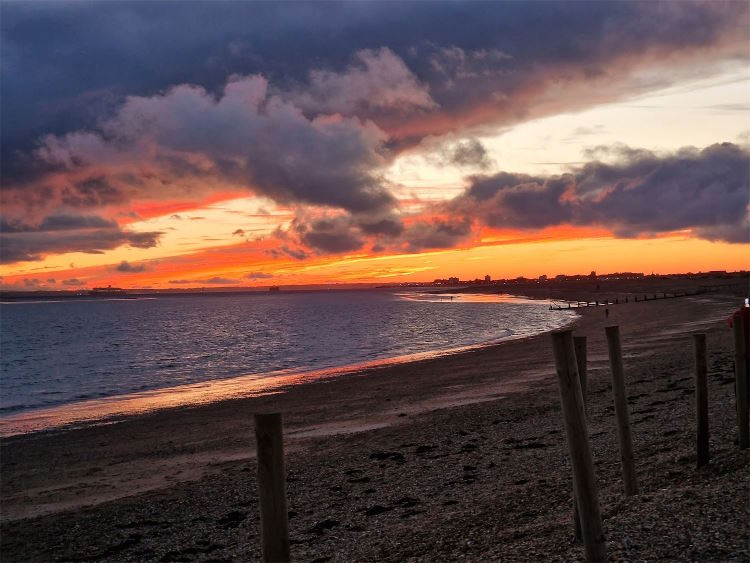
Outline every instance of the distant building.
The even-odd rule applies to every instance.
[[[491,277],[489,274],[484,277],[484,281],[487,283],[490,283],[491,281]]]
[[[548,279],[547,275],[540,275],[538,279],[539,282],[546,282]]]
[[[112,287],[110,284],[106,287],[95,287],[88,292],[91,296],[105,297],[109,297],[122,296],[127,294],[126,290],[118,287]]]
[[[451,284],[458,284],[459,282],[459,278],[457,277],[449,277],[448,279],[448,283]]]
[[[590,279],[595,280],[597,277],[596,272],[592,270],[589,276]]]

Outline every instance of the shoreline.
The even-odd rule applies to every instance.
[[[2,521],[2,560],[95,558],[111,560],[230,559],[258,558],[257,500],[253,474],[252,411],[283,411],[294,559],[329,557],[333,560],[580,558],[580,546],[570,543],[570,481],[548,334],[469,352],[377,369],[377,376],[342,377],[298,387],[286,394],[171,409],[136,417],[117,424],[3,438]],[[721,558],[748,552],[738,545],[745,516],[736,499],[746,492],[747,459],[732,446],[731,353],[725,319],[737,299],[711,296],[618,305],[606,320],[601,310],[583,311],[573,330],[589,338],[590,422],[610,557],[632,558]],[[622,500],[608,377],[604,324],[621,325],[639,475],[644,482],[641,496]],[[696,330],[709,332],[712,466],[696,474],[691,464],[690,333]],[[691,511],[694,522],[674,523],[681,511]],[[690,527],[690,542],[672,537]],[[690,526],[712,538],[714,551]],[[706,518],[693,515],[697,509],[708,510]],[[635,547],[623,548],[623,534]]]
[[[288,392],[291,387],[348,376],[365,376],[380,369],[470,352],[499,345],[516,340],[530,338],[569,326],[577,321],[578,313],[573,312],[575,316],[563,321],[555,328],[532,334],[512,334],[498,338],[454,347],[437,349],[345,364],[312,369],[294,368],[271,372],[252,373],[167,387],[132,392],[50,406],[37,407],[0,416],[0,438],[5,438],[39,432],[69,430],[86,426],[118,423],[131,417],[142,415],[165,409],[185,407],[197,407],[212,403]],[[499,300],[515,300],[538,302],[538,298],[510,295],[501,295]]]

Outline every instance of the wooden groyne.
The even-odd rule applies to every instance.
[[[639,302],[695,296],[707,293],[707,290],[702,288],[695,291],[689,292],[658,292],[630,295],[620,298],[609,298],[593,300],[586,300],[568,301],[562,304],[551,304],[549,310],[562,310],[575,309],[587,307],[610,306],[635,302]]]

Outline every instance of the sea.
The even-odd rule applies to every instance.
[[[346,373],[360,368],[449,354],[560,328],[575,319],[575,312],[550,310],[548,301],[495,295],[439,294],[408,291],[370,290],[197,295],[161,295],[147,298],[32,301],[0,304],[0,435],[11,435],[80,422],[91,422],[158,408],[276,392],[282,387]]]

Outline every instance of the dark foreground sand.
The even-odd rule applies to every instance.
[[[1,561],[66,560],[193,561],[256,560],[260,552],[252,421],[254,410],[279,410],[285,412],[292,559],[324,561],[564,560],[582,558],[582,546],[572,541],[571,478],[548,334],[533,338],[439,359],[383,368],[291,389],[283,394],[159,412],[110,425],[13,437],[2,441],[2,518],[0,554]],[[712,294],[702,296],[614,306],[606,324],[602,307],[584,311],[574,330],[589,337],[589,421],[609,555],[611,559],[750,560],[748,512],[750,473],[747,454],[736,447],[731,334],[725,320],[739,300]],[[603,325],[621,325],[640,494],[627,500],[623,495]],[[695,470],[692,333],[708,332],[711,465]]]

